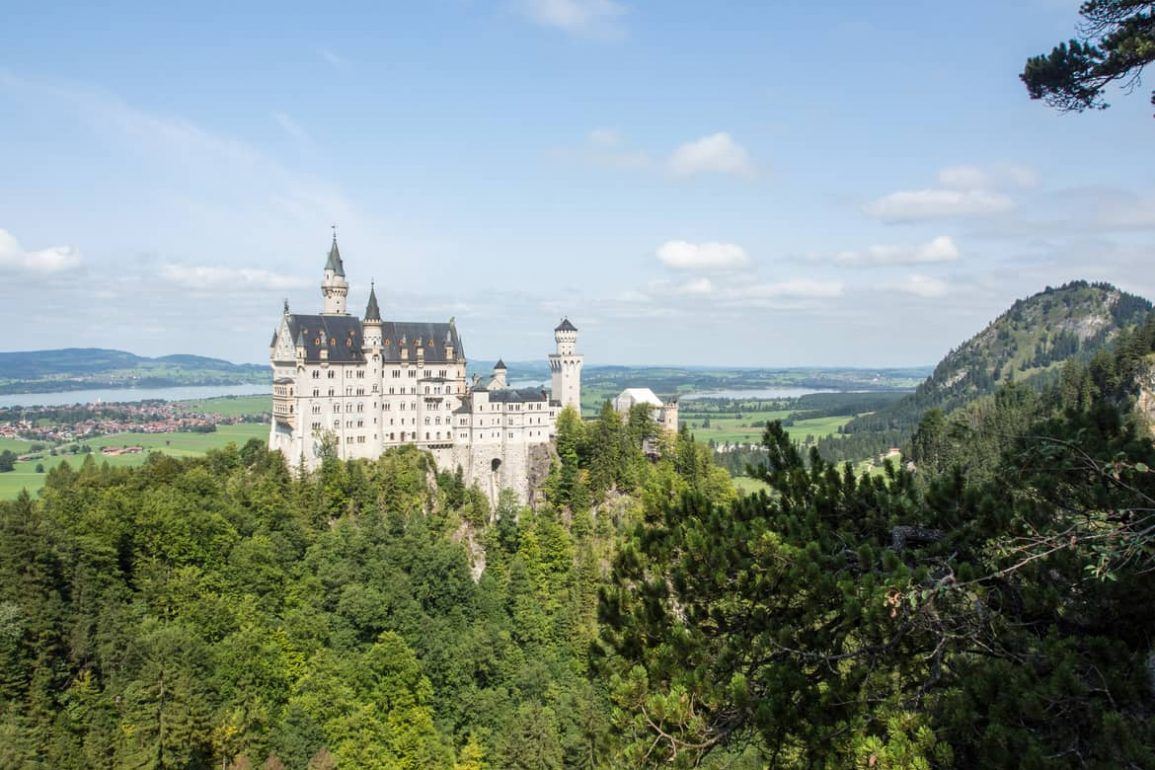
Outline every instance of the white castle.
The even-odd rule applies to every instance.
[[[467,384],[466,357],[455,323],[382,321],[375,288],[371,289],[363,320],[347,313],[348,285],[335,235],[323,272],[324,311],[317,315],[291,314],[287,303],[271,344],[270,356],[274,379],[270,450],[280,450],[288,463],[318,467],[326,443],[341,459],[377,457],[389,447],[413,444],[432,453],[440,469],[461,469],[467,483],[477,484],[494,501],[501,489],[512,489],[523,502],[532,502],[532,494],[549,469],[550,449],[559,412],[569,405],[580,412],[582,355],[576,352],[577,328],[565,318],[554,331],[556,352],[549,355],[552,395],[541,388],[509,388],[506,365],[499,360],[486,384],[475,377]]]

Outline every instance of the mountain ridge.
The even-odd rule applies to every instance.
[[[1123,291],[1108,283],[1077,280],[1019,299],[977,333],[951,350],[938,362],[930,376],[909,395],[886,409],[853,419],[842,430],[849,435],[877,434],[881,444],[901,445],[909,439],[923,413],[936,408],[948,413],[998,389],[1004,382],[1017,381],[1040,387],[1055,380],[1068,360],[1085,360],[1109,346],[1120,331],[1137,326],[1153,310],[1150,300]]]
[[[0,393],[21,393],[87,389],[92,388],[159,387],[190,385],[228,385],[266,382],[270,377],[267,365],[233,363],[222,359],[186,354],[173,354],[157,357],[140,356],[126,351],[102,348],[63,348],[47,350],[0,352]]]

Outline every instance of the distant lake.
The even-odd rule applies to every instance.
[[[79,390],[39,393],[0,395],[0,407],[23,406],[59,406],[100,402],[105,403],[122,403],[156,399],[170,401],[175,401],[230,396],[269,395],[271,400],[271,385],[243,384],[238,385],[204,386],[188,386],[151,389],[135,388]]]
[[[679,395],[679,400],[722,399],[764,399],[797,398],[808,394],[845,392],[834,389],[818,389],[795,387],[772,387],[768,388],[720,390],[695,392]]]

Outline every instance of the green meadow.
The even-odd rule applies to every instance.
[[[683,409],[679,420],[686,425],[699,441],[706,442],[713,440],[716,444],[729,443],[759,443],[767,421],[784,420],[797,410],[756,411],[744,412],[739,415],[728,413],[701,413],[689,412]],[[837,434],[839,428],[851,420],[855,415],[836,416],[799,420],[787,427],[787,431],[796,441],[803,441],[809,436],[819,438]]]
[[[247,415],[257,415],[271,413],[272,403],[271,395],[253,395],[251,396],[229,396],[176,402],[177,405],[191,412],[209,414],[215,414],[231,417]]]
[[[107,462],[112,467],[125,467],[143,464],[152,450],[176,457],[200,456],[213,449],[223,448],[231,442],[241,446],[251,438],[267,440],[269,427],[261,423],[243,423],[235,425],[221,425],[214,433],[169,433],[159,434],[125,433],[95,438],[84,442],[93,449],[92,456],[97,463]],[[51,456],[46,449],[41,459],[17,462],[14,471],[0,474],[0,499],[13,499],[24,489],[34,494],[43,484],[45,474],[36,472],[36,465],[42,464],[46,472],[65,460],[75,467],[84,461],[85,454],[60,453],[58,446],[58,456]],[[121,447],[125,446],[143,446],[145,451],[137,454],[109,457],[100,454],[101,447]],[[10,448],[14,451],[27,451],[29,443],[1,440],[0,449]],[[15,448],[17,443],[22,444],[20,449]]]

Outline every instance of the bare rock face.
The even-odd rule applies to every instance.
[[[486,553],[484,547],[478,540],[474,526],[468,522],[463,522],[451,536],[452,541],[463,544],[466,550],[471,576],[475,583],[479,581],[486,568]]]
[[[527,501],[531,508],[535,508],[544,501],[544,487],[554,460],[557,456],[555,445],[551,442],[547,444],[533,445],[529,447],[528,460],[526,469],[528,480],[528,490]]]
[[[1146,369],[1139,377],[1138,386],[1139,390],[1135,408],[1141,418],[1151,432],[1155,434],[1155,361],[1149,361]]]

